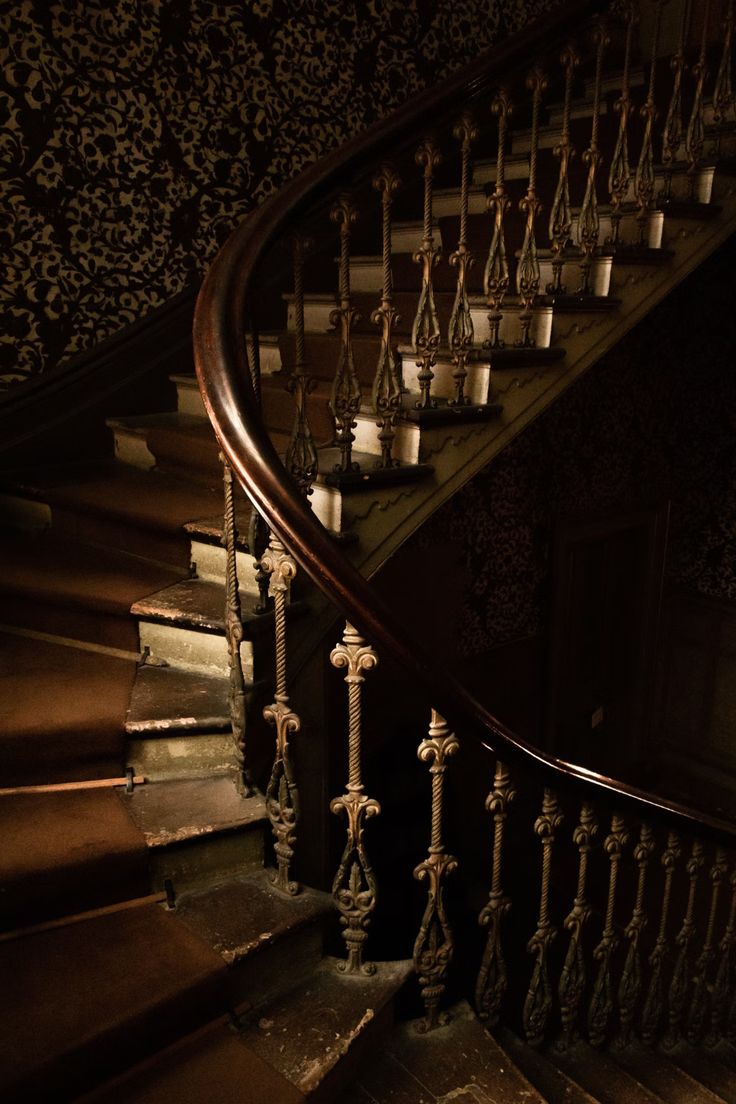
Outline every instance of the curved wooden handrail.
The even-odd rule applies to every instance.
[[[471,735],[502,760],[539,773],[547,786],[580,788],[590,797],[600,796],[645,818],[665,819],[670,826],[708,836],[736,848],[736,826],[697,810],[652,795],[627,784],[551,756],[521,739],[471,696],[458,679],[440,667],[408,633],[396,615],[348,560],[299,495],[262,425],[246,359],[245,312],[249,295],[256,287],[257,266],[269,247],[318,201],[394,143],[402,141],[461,98],[466,99],[498,83],[499,76],[550,45],[551,40],[572,33],[599,5],[573,0],[556,13],[543,18],[523,34],[487,52],[460,75],[414,99],[389,118],[312,165],[257,209],[233,232],[212,263],[200,291],[194,318],[194,349],[197,374],[207,413],[226,457],[250,499],[279,534],[312,580],[374,646],[381,658],[396,663],[412,679],[423,686],[433,707],[443,714],[461,737]]]

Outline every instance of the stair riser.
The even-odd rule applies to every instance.
[[[226,550],[220,546],[198,541],[191,541],[191,562],[196,565],[196,571],[197,577],[211,582],[226,583]],[[241,593],[257,599],[259,593],[253,565],[253,558],[249,553],[236,552],[237,574]]]
[[[205,888],[222,880],[236,870],[243,873],[261,868],[263,864],[264,848],[263,827],[259,824],[248,826],[240,830],[208,835],[163,847],[150,849],[149,864],[153,892],[162,891],[166,880],[170,880],[177,895],[192,890]]]
[[[343,497],[340,492],[321,484],[315,484],[310,501],[311,507],[315,515],[325,527],[335,533],[341,533],[349,528],[345,510]]]
[[[201,394],[196,384],[183,381],[177,381],[177,411],[182,414],[185,414],[203,418],[207,416]]]
[[[222,634],[203,632],[177,626],[141,620],[139,627],[141,647],[148,647],[152,655],[182,669],[209,674],[226,675],[229,669],[226,641]],[[253,681],[253,646],[251,641],[242,641],[241,656],[246,680]]]
[[[392,454],[394,458],[406,464],[415,464],[420,462],[421,431],[417,425],[405,423],[399,423],[396,428],[396,436],[393,443]],[[379,430],[376,424],[376,417],[370,414],[362,414],[357,416],[353,432],[355,439],[353,447],[357,452],[363,452],[377,457],[381,457],[381,448],[378,438]]]
[[[483,404],[489,401],[491,373],[490,364],[481,362],[468,364],[468,374],[464,388],[465,394],[473,404]],[[452,374],[453,368],[451,360],[446,357],[439,357],[433,369],[432,394],[437,398],[452,399],[456,393]],[[419,369],[416,363],[416,357],[402,351],[402,368],[404,384],[410,392],[417,393],[419,389],[418,375]]]
[[[132,736],[128,737],[126,760],[136,773],[151,781],[200,777],[204,775],[229,774],[234,766],[232,735],[228,733],[174,734],[154,737]]]
[[[318,965],[322,957],[324,941],[323,922],[318,920],[298,930],[289,932],[287,937],[272,944],[260,947],[257,951],[230,963],[230,988],[232,1005],[245,1013],[266,1004],[283,993],[306,981]],[[258,999],[254,1004],[255,993]]]

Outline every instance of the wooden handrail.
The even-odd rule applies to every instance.
[[[648,793],[575,764],[556,759],[521,739],[471,696],[457,678],[440,667],[408,633],[396,615],[348,560],[299,495],[264,429],[250,379],[246,357],[245,315],[249,296],[257,287],[257,266],[270,246],[340,183],[385,154],[386,147],[401,142],[456,104],[498,84],[499,78],[554,42],[580,29],[581,20],[601,6],[574,0],[511,40],[486,52],[461,74],[414,99],[390,117],[311,166],[257,209],[236,229],[218,253],[201,287],[194,318],[195,365],[205,406],[221,446],[243,488],[313,581],[373,645],[381,658],[396,663],[407,676],[424,687],[433,707],[446,717],[460,738],[473,737],[502,760],[540,774],[547,786],[580,788],[590,798],[601,797],[644,818],[664,819],[672,827],[709,836],[736,848],[736,827],[726,821]]]

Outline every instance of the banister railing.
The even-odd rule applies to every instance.
[[[318,460],[305,410],[311,387],[304,336],[303,221],[309,236],[328,207],[339,230],[339,286],[334,321],[341,329],[338,367],[330,398],[339,457],[334,478],[354,476],[353,427],[361,405],[351,342],[355,316],[350,283],[350,235],[354,210],[344,186],[374,178],[380,201],[383,279],[374,319],[379,329],[373,404],[379,443],[377,468],[385,474],[395,469],[395,435],[402,418],[438,417],[432,382],[442,339],[434,299],[433,185],[438,161],[435,139],[415,140],[446,121],[461,146],[460,234],[453,260],[458,276],[448,343],[454,386],[446,405],[462,416],[473,330],[467,300],[468,155],[477,131],[465,105],[493,101],[498,130],[496,182],[488,201],[492,230],[483,283],[489,310],[486,348],[499,349],[510,271],[506,245],[505,143],[511,104],[507,86],[530,72],[531,111],[530,172],[520,211],[525,225],[518,278],[520,350],[533,348],[531,317],[540,296],[537,241],[539,112],[554,58],[564,103],[550,230],[553,278],[548,290],[559,299],[573,231],[570,199],[571,97],[581,38],[594,50],[593,114],[577,230],[582,299],[594,292],[592,268],[602,244],[597,190],[607,178],[611,201],[611,248],[634,248],[647,240],[648,219],[654,207],[654,93],[661,0],[654,0],[657,15],[642,113],[641,149],[633,181],[628,159],[630,110],[629,66],[634,14],[630,3],[609,23],[579,24],[592,5],[572,2],[431,92],[308,169],[253,213],[220,250],[204,281],[195,314],[194,343],[199,386],[227,464],[274,535],[261,563],[275,599],[276,692],[266,715],[277,730],[277,757],[267,798],[276,840],[277,885],[290,893],[299,890],[290,873],[300,810],[288,739],[300,729],[285,682],[288,587],[298,564],[348,620],[345,636],[332,653],[333,664],[345,668],[349,695],[348,782],[331,808],[345,814],[347,839],[333,889],[344,927],[347,972],[371,970],[363,950],[378,894],[364,836],[367,820],[381,812],[377,800],[363,793],[361,720],[363,673],[377,663],[392,664],[424,691],[432,709],[429,734],[418,750],[433,779],[429,855],[415,870],[428,886],[428,902],[415,947],[415,963],[425,999],[425,1028],[435,1027],[454,945],[444,904],[445,880],[457,863],[445,850],[443,780],[452,752],[467,739],[481,744],[496,761],[487,807],[494,827],[490,898],[480,917],[489,930],[476,990],[477,1008],[492,1022],[498,1017],[509,983],[502,919],[513,906],[506,875],[504,835],[521,778],[542,789],[533,829],[541,845],[537,925],[528,935],[533,963],[519,1015],[528,1039],[539,1043],[560,1020],[564,1044],[585,1020],[593,1043],[609,1038],[617,1008],[617,1032],[628,1039],[637,1009],[643,1008],[643,1033],[659,1038],[667,1009],[670,1039],[704,1034],[710,1010],[713,1031],[734,1020],[730,1008],[735,905],[722,925],[726,854],[736,854],[736,828],[728,823],[554,757],[524,741],[488,711],[407,632],[406,626],[349,561],[308,505]],[[280,238],[293,235],[296,360],[290,383],[296,402],[294,430],[285,469],[260,416],[253,348],[246,321],[267,253]],[[391,275],[391,206],[398,176],[385,161],[386,149],[404,151],[417,143],[424,204],[421,245],[415,257],[422,269],[413,340],[420,394],[413,410],[402,409],[393,338],[396,316]],[[602,157],[599,121],[604,54],[612,30],[624,36],[625,64],[616,137],[617,171],[598,173]],[[712,892],[702,953],[694,962],[691,944],[704,842],[719,848],[709,861]],[[661,921],[644,970],[642,935],[657,846],[665,882]],[[671,888],[685,836],[691,841],[688,906],[679,936],[671,939]],[[551,873],[558,848],[572,845],[578,876],[562,917],[552,899]],[[595,839],[602,839],[608,870],[606,900],[592,902],[589,873]],[[631,847],[636,877],[628,919],[620,923],[622,862]],[[593,970],[584,960],[583,932],[598,907],[602,917]],[[692,191],[702,155],[700,140],[688,144],[686,168]],[[563,841],[564,805],[577,804],[576,827]],[[692,983],[699,1002],[686,1014],[680,994]],[[678,947],[666,1002],[663,963]],[[628,242],[623,215],[627,204],[638,231]],[[563,958],[556,957],[562,921],[569,938]],[[692,110],[702,111],[703,85],[699,77]],[[242,724],[237,733],[239,763],[244,756]],[[232,609],[238,580],[229,579]],[[671,196],[671,176],[665,175],[665,199]],[[717,109],[727,118],[722,93]],[[731,87],[721,73],[719,88]]]

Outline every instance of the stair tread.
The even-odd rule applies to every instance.
[[[670,1104],[723,1104],[723,1099],[698,1080],[679,1067],[664,1054],[637,1044],[632,1044],[625,1048],[614,1049],[611,1054],[614,1060],[643,1084]]]
[[[185,524],[184,529],[191,538],[212,544],[220,545],[223,532],[223,514],[221,510],[213,515],[202,516]],[[236,509],[235,521],[238,537],[237,546],[242,551],[248,551],[248,544],[247,537],[250,523],[251,513],[250,507],[244,507]]]
[[[177,899],[177,915],[182,923],[205,940],[231,965],[277,942],[285,933],[295,931],[331,913],[335,907],[332,897],[322,892],[304,887],[296,896],[286,896],[271,885],[268,872],[263,870],[240,875],[208,889],[188,892]]]
[[[37,933],[0,945],[0,974],[3,978],[0,1013],[4,1028],[0,1042],[0,1093],[5,1101],[56,1101],[76,1094],[226,1011],[226,974],[220,959],[167,912],[155,905],[148,905]]]
[[[550,1049],[546,1052],[549,1059],[578,1084],[591,1094],[602,1104],[619,1104],[623,1098],[631,1104],[661,1104],[661,1098],[646,1087],[633,1076],[616,1063],[610,1055],[593,1048],[579,1040],[567,1050],[561,1051]]]
[[[547,1100],[558,1101],[562,1104],[597,1104],[596,1098],[551,1062],[538,1050],[525,1043],[509,1030],[503,1030],[499,1036],[499,1040],[518,1066],[529,1080]]]
[[[680,1067],[693,1078],[704,1085],[729,1104],[736,1104],[736,1070],[728,1066],[717,1057],[717,1052],[709,1050],[698,1050],[683,1043],[666,1052],[671,1061]]]
[[[140,619],[187,626],[203,631],[224,633],[225,585],[217,582],[195,578],[189,578],[169,585],[135,602],[130,611]],[[257,615],[252,612],[253,600],[246,594],[241,594],[242,613],[246,637],[252,632],[258,631],[258,626],[265,629],[272,619],[269,614]]]
[[[124,730],[130,735],[166,735],[176,732],[226,730],[230,728],[229,693],[229,680],[225,677],[181,670],[174,667],[144,666],[138,671],[134,682]]]
[[[149,884],[145,840],[119,802],[116,790],[111,787],[57,792],[17,794],[0,797],[0,836],[3,840],[0,858],[0,926],[6,929],[39,923],[57,917],[76,913],[149,893]]]
[[[202,778],[155,781],[134,788],[133,793],[119,792],[119,798],[132,822],[137,826],[149,848],[163,847],[213,833],[238,829],[263,823],[265,819],[265,803],[260,795],[245,797],[237,793],[233,780],[228,775]]]

